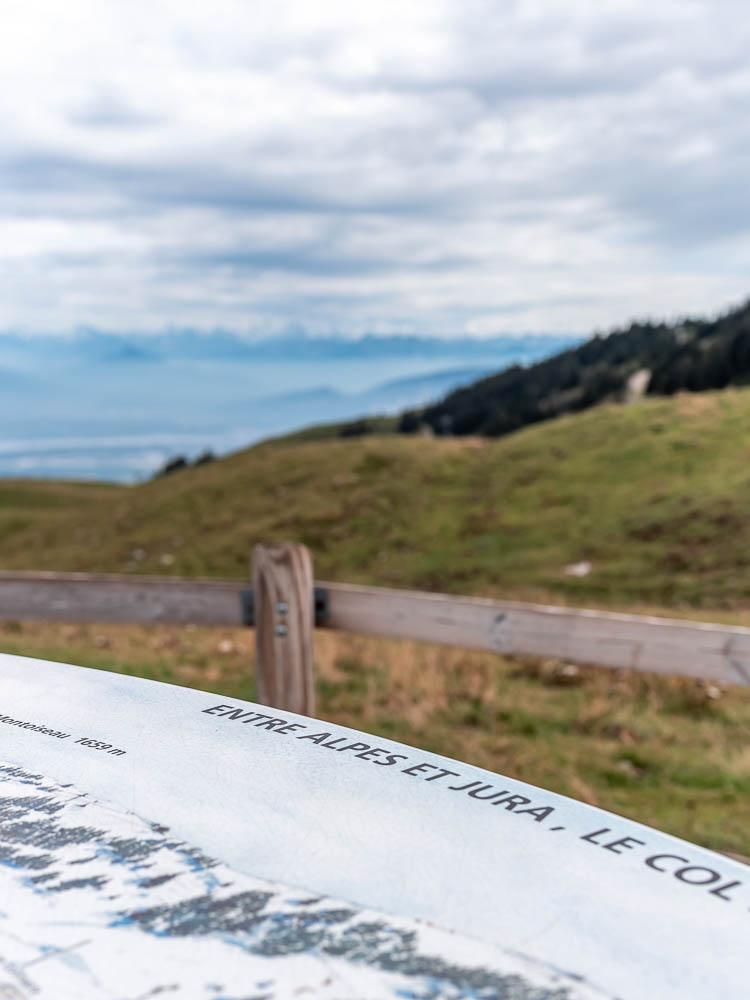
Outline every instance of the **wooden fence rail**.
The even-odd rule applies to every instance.
[[[332,583],[316,582],[316,595],[325,597],[324,625],[329,628],[365,634],[426,641],[513,654],[556,657],[587,664],[687,676],[722,683],[750,685],[750,629],[627,614]],[[289,570],[259,586],[259,554],[267,547],[256,547],[254,563],[255,588],[242,581],[54,573],[0,573],[0,620],[18,619],[55,621],[234,626],[258,622],[263,644],[263,671],[259,686],[271,704],[312,715],[311,687],[312,641],[312,572],[304,557],[290,556]],[[279,669],[287,678],[276,684],[271,675]],[[265,560],[266,568],[282,563]]]

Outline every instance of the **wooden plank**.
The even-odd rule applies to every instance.
[[[550,656],[582,663],[690,676],[716,682],[750,685],[750,629],[644,616],[331,583],[318,582],[329,591],[329,627],[355,632],[526,655]],[[76,574],[2,572],[0,576],[0,620],[16,619],[94,622],[193,624],[212,626],[242,626],[241,594],[248,584],[240,581]]]
[[[308,549],[303,545],[287,542],[273,545],[255,545],[252,557],[252,574],[255,603],[256,638],[256,671],[258,700],[262,703],[288,712],[311,716],[315,715],[315,701],[313,677],[313,636],[314,614],[312,561]]]
[[[750,685],[750,629],[644,616],[425,593],[320,582],[329,592],[329,627],[355,632],[426,641],[507,653],[558,658],[596,665],[690,676],[716,682]]]
[[[250,582],[139,576],[95,575],[79,573],[24,573],[2,572],[0,576],[0,620],[28,620],[149,624],[186,624],[239,627],[243,625],[241,592],[249,587]]]

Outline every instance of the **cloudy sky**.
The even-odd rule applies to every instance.
[[[745,0],[349,0],[218,0],[192,4],[182,0],[4,0],[0,44],[0,329],[66,330],[83,323],[116,330],[154,330],[173,324],[269,333],[298,325],[315,332],[505,333],[606,329],[634,317],[714,313],[750,295],[750,21]]]

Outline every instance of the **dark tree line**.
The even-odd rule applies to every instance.
[[[705,329],[699,329],[695,336],[683,343],[655,367],[649,385],[649,392],[656,394],[671,394],[681,390],[698,391],[723,388],[731,384],[744,384],[750,382],[750,305],[739,314],[733,314],[714,324],[707,324]]]
[[[399,431],[411,434],[426,425],[438,434],[498,436],[564,413],[582,410],[606,400],[623,398],[630,375],[645,368],[650,374],[647,392],[652,395],[720,388],[733,384],[750,383],[750,301],[714,320],[688,319],[679,324],[632,323],[628,328],[593,337],[584,344],[527,367],[515,366],[450,393],[442,400],[421,410],[406,411],[400,419]]]

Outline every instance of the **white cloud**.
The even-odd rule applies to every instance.
[[[113,328],[153,328],[173,323],[277,330],[296,322],[315,330],[415,329],[432,332],[585,331],[642,316],[714,311],[746,295],[750,208],[745,192],[750,165],[750,72],[745,66],[750,29],[742,4],[728,0],[645,2],[532,0],[361,4],[219,0],[209,5],[161,2],[6,0],[0,47],[0,175],[0,282],[0,325],[62,330],[83,322]]]

